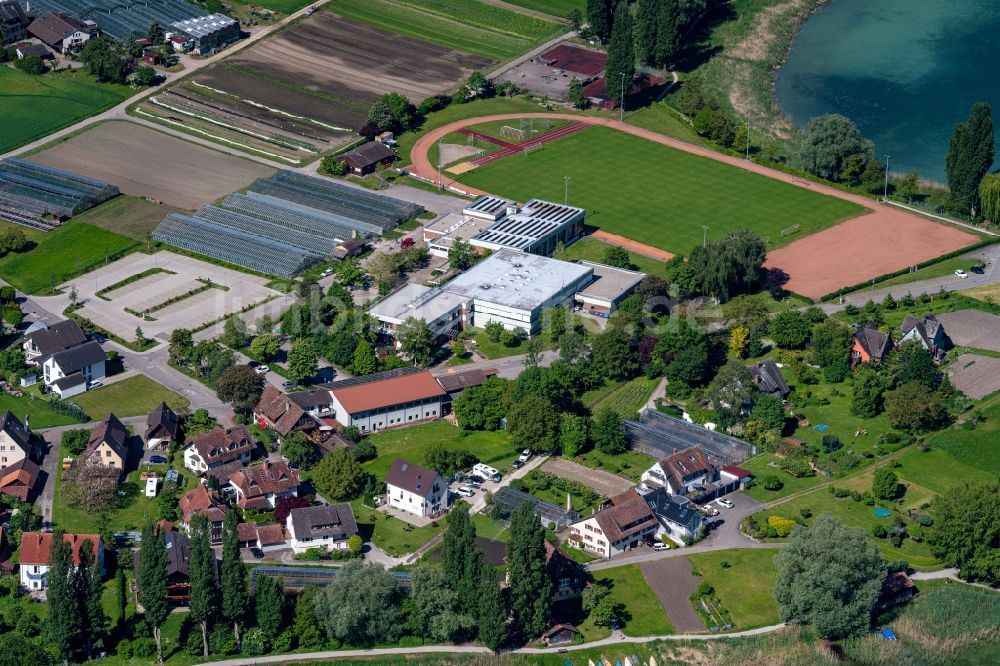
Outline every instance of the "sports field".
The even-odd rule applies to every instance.
[[[46,74],[41,76],[33,76],[3,65],[0,69],[0,116],[3,120],[3,130],[0,134],[0,153],[11,150],[115,105],[129,94],[131,88],[109,84],[99,84],[90,76],[79,70]]]
[[[774,248],[865,212],[863,206],[824,195],[604,127],[592,127],[549,144],[537,151],[493,162],[464,174],[458,180],[463,184],[522,201],[535,197],[562,202],[564,194],[564,176],[569,176],[569,204],[587,208],[587,224],[675,253],[686,254],[703,239],[703,224],[708,226],[708,239],[721,238],[730,231],[748,226],[770,242]],[[781,231],[798,224],[796,233],[782,238]]]

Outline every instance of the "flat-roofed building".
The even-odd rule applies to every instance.
[[[471,216],[461,213],[451,213],[424,227],[423,238],[427,244],[430,254],[447,259],[449,250],[457,240],[463,240],[471,243],[471,239],[485,229],[496,222],[492,219]]]
[[[641,272],[626,270],[592,262],[582,261],[581,264],[592,268],[594,280],[582,290],[576,294],[575,301],[584,312],[607,318],[615,309],[619,303],[631,294],[645,275]]]
[[[394,336],[398,328],[406,319],[413,317],[427,322],[434,337],[439,338],[446,337],[450,330],[463,328],[467,318],[470,304],[468,298],[441,288],[432,288],[417,284],[407,283],[405,286],[388,295],[369,309],[369,313],[380,321],[381,332]]]

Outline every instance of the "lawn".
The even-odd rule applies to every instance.
[[[995,303],[1000,302],[1000,283],[992,283],[994,284],[984,285],[960,291],[961,295],[989,303]]]
[[[36,76],[24,73],[11,67],[0,67],[0,116],[4,121],[4,132],[0,133],[0,153],[4,153],[112,107],[133,92],[129,87],[110,84],[98,84],[94,78],[79,69]]]
[[[744,490],[745,494],[761,502],[771,502],[799,491],[807,489],[830,480],[818,475],[810,477],[794,477],[777,467],[772,467],[769,463],[782,464],[783,459],[771,453],[763,453],[739,465],[751,472],[753,477],[757,479],[766,475],[775,475],[782,481],[782,487],[774,491],[765,489],[761,484],[756,484],[751,488]]]
[[[380,480],[384,479],[386,473],[396,459],[401,458],[421,465],[425,464],[424,452],[432,444],[438,444],[449,450],[464,450],[472,453],[481,461],[497,468],[507,467],[519,455],[510,444],[508,434],[504,432],[465,431],[442,419],[427,424],[379,432],[371,437],[379,457],[366,463],[365,467]]]
[[[615,246],[592,237],[585,237],[566,247],[566,259],[573,261],[585,260],[604,264],[607,251]],[[629,252],[630,261],[640,271],[647,274],[666,278],[666,263],[637,253]]]
[[[94,419],[104,418],[110,411],[120,418],[147,414],[164,401],[176,411],[185,409],[191,405],[188,399],[168,389],[145,376],[140,374],[75,397],[73,400]]]
[[[703,241],[703,225],[709,226],[708,239],[720,239],[733,230],[748,227],[769,240],[772,248],[808,235],[865,211],[861,206],[801,188],[604,127],[592,127],[545,145],[543,149],[490,163],[458,177],[462,183],[499,195],[523,201],[534,197],[558,201],[564,193],[563,176],[570,176],[570,203],[587,209],[587,224],[684,256]],[[779,232],[793,224],[800,225],[800,232],[782,239]],[[633,176],[609,178],[609,173]],[[642,174],[636,173],[636,165],[642,165]]]
[[[56,412],[48,405],[44,399],[29,397],[30,393],[18,398],[6,392],[0,392],[0,414],[10,411],[22,421],[26,415],[30,416],[30,425],[33,429],[46,428],[77,423],[77,420],[69,416]]]
[[[157,204],[140,197],[122,195],[101,204],[74,217],[75,222],[82,222],[141,241],[146,240],[154,228],[169,214],[181,210],[165,204]]]
[[[629,450],[622,454],[614,455],[608,455],[601,452],[596,449],[592,449],[586,453],[576,457],[574,461],[594,469],[600,469],[620,476],[638,482],[642,474],[653,463],[654,458],[638,451]]]
[[[972,477],[980,477],[984,475],[1000,476],[1000,455],[997,455],[997,444],[1000,439],[1000,401],[982,411],[986,421],[981,421],[974,430],[950,429],[934,434],[927,441],[932,449],[940,450],[959,463],[963,465],[963,472],[973,467],[979,473],[973,473]]]
[[[612,597],[625,605],[627,619],[624,624],[623,631],[630,636],[647,636],[671,634],[673,631],[660,604],[637,565],[628,565],[594,572],[596,582],[609,582],[612,586]],[[578,627],[587,639],[608,635],[607,629],[595,626],[589,618]]]
[[[697,570],[703,581],[710,583],[715,589],[715,593],[733,619],[737,630],[778,624],[778,607],[773,595],[776,574],[773,559],[778,550],[760,549],[739,549],[715,551],[690,555],[686,557]],[[728,563],[729,567],[723,567],[723,562]]]
[[[476,530],[476,535],[482,537],[495,541],[508,542],[510,538],[509,522],[505,521],[495,521],[487,515],[481,512],[472,515],[471,520]]]
[[[509,136],[503,136],[503,127],[508,126],[515,128],[522,127],[518,119],[509,120],[493,121],[469,126],[470,129],[482,134],[510,143],[521,143],[568,125],[572,121],[561,119],[552,119],[547,121],[538,119],[533,120],[532,130],[527,130],[524,140]]]
[[[334,0],[325,7],[330,11],[390,31],[499,61],[508,60],[529,50],[534,46],[559,33],[564,27],[554,23],[514,12],[476,0]]]
[[[437,527],[434,523],[421,527],[414,527],[401,520],[362,505],[360,499],[351,502],[361,535],[391,556],[396,557],[413,552],[424,545],[443,530],[446,524],[444,520],[437,521]]]
[[[256,5],[287,15],[292,14],[310,4],[313,0],[260,0]]]
[[[48,233],[28,236],[36,244],[34,248],[25,252],[8,255],[0,259],[0,277],[24,293],[37,295],[52,294],[56,286],[118,258],[135,249],[139,245],[135,240],[74,220]]]
[[[659,382],[658,378],[651,379],[644,377],[639,377],[610,390],[599,397],[590,407],[592,412],[596,413],[607,408],[617,412],[624,418],[634,418],[637,413],[648,401],[654,390]]]
[[[664,103],[655,103],[631,113],[626,113],[625,118],[626,123],[637,126],[698,145],[706,145],[705,141],[694,131],[690,123],[678,112],[673,110]]]

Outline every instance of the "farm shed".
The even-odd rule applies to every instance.
[[[344,163],[352,174],[362,176],[370,174],[381,168],[390,167],[396,158],[396,154],[389,146],[378,141],[370,141],[336,158],[337,162]]]
[[[493,505],[500,507],[499,511],[507,517],[525,503],[531,503],[534,511],[546,528],[553,524],[557,531],[565,528],[580,518],[579,513],[571,510],[567,510],[542,500],[532,495],[507,487],[503,487],[493,496]]]
[[[192,45],[192,49],[203,55],[212,53],[225,46],[238,40],[240,36],[239,24],[232,18],[219,14],[212,14],[205,16],[196,16],[185,20],[174,22],[172,27],[189,38]]]

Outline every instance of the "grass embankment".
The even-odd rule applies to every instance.
[[[574,261],[585,260],[600,263],[604,262],[606,252],[615,246],[592,237],[585,237],[575,242],[566,248],[566,259]],[[640,271],[647,274],[666,278],[665,262],[629,251],[630,262]]]
[[[44,399],[35,397],[34,399],[27,394],[20,397],[16,397],[9,393],[4,392],[0,394],[0,414],[9,411],[23,421],[25,415],[30,416],[30,426],[34,429],[46,428],[73,424],[78,421],[74,418],[53,410]]]
[[[523,202],[533,197],[558,201],[564,196],[563,176],[571,177],[569,203],[587,209],[587,224],[678,254],[686,254],[703,241],[703,226],[708,222],[708,239],[720,239],[731,231],[747,227],[768,240],[771,249],[811,234],[864,212],[861,206],[662,145],[606,127],[592,127],[545,145],[541,150],[486,164],[457,178],[461,183]],[[780,235],[793,219],[800,229],[795,233],[784,237]],[[608,173],[621,174],[622,178],[607,178]]]
[[[414,527],[403,521],[384,513],[365,507],[359,500],[355,500],[352,505],[361,535],[391,556],[396,557],[413,552],[428,542],[445,528],[445,520],[421,527]]]
[[[108,231],[141,241],[146,240],[155,227],[169,214],[182,210],[165,204],[157,204],[141,197],[122,195],[75,216],[74,221],[83,222]]]
[[[773,595],[776,573],[773,560],[778,549],[740,549],[700,553],[687,556],[702,580],[712,585],[719,600],[731,616],[737,630],[744,630],[778,623],[778,607]]]
[[[175,411],[186,409],[190,406],[190,400],[172,391],[143,375],[137,375],[129,378],[77,396],[72,399],[94,419],[101,419],[111,412],[122,418],[147,414],[162,402],[166,402]]]

